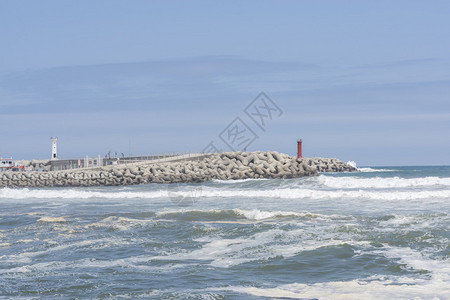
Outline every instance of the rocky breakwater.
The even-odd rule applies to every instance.
[[[232,152],[216,154],[204,154],[193,158],[174,160],[169,162],[151,161],[124,165],[87,169],[77,169],[61,171],[39,172],[32,171],[18,172],[8,172],[0,173],[0,187],[37,187],[92,186],[109,186],[154,183],[199,183],[215,179],[228,180],[256,178],[292,178],[317,175],[318,171],[355,171],[356,169],[336,159],[300,159],[275,152],[259,152]]]
[[[358,171],[356,168],[348,164],[347,164],[336,158],[303,158],[303,163],[313,168],[319,172],[351,172]]]

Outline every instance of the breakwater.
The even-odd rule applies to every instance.
[[[216,154],[202,154],[197,156],[184,158],[174,158],[169,161],[152,161],[113,166],[44,172],[27,171],[23,172],[5,172],[0,175],[0,187],[56,187],[79,186],[106,186],[160,183],[199,183],[215,179],[226,180],[257,178],[294,178],[306,176],[315,176],[319,172],[333,172],[356,171],[356,169],[337,159],[315,158],[298,158],[276,152],[231,152]]]

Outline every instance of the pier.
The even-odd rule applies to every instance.
[[[321,158],[308,159],[295,157],[272,151],[258,152],[230,152],[215,154],[192,154],[158,158],[151,160],[133,162],[125,164],[121,164],[45,172],[29,171],[21,172],[3,172],[0,176],[0,187],[55,187],[78,186],[105,186],[128,185],[158,183],[198,183],[210,181],[216,179],[223,180],[256,179],[264,178],[271,179],[285,179],[309,176],[315,176],[320,172],[334,172],[357,171],[354,167],[348,165],[337,159]]]

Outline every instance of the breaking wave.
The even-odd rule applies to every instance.
[[[355,168],[360,172],[366,173],[379,172],[392,172],[396,170],[386,169],[382,169],[366,167],[361,167],[363,168],[357,167],[356,161],[348,161],[347,164]]]
[[[380,172],[393,172],[396,170],[388,169],[376,169],[367,167],[365,168],[357,168],[359,172],[367,173]]]
[[[160,298],[171,299],[186,298],[205,299],[262,297],[312,299],[448,299],[450,283],[449,241],[450,167],[422,168],[399,167],[398,172],[382,173],[361,172],[324,175],[294,179],[216,181],[199,184],[160,185],[154,184],[119,187],[0,189],[0,263],[1,299],[39,295],[43,298],[53,298],[57,295],[66,298],[86,297],[97,298]],[[196,198],[188,205],[181,204],[183,197]]]
[[[383,276],[377,275],[364,279],[360,279],[348,281],[335,281],[310,284],[298,283],[287,284],[274,287],[263,287],[233,286],[222,289],[259,297],[269,297],[299,299],[371,299],[375,300],[380,299],[447,299],[450,294],[450,261],[442,259],[432,259],[421,253],[408,248],[402,248],[385,246],[383,251],[376,251],[388,259],[399,259],[401,263],[405,263],[405,268],[409,268],[429,273],[429,276],[413,278],[404,276]]]
[[[113,192],[93,191],[77,189],[32,189],[24,188],[20,189],[2,188],[0,191],[0,199],[66,199],[87,199],[96,198],[119,199],[144,198],[156,198],[167,197],[168,193],[167,190],[161,190],[146,192],[133,191],[127,192],[123,191]]]
[[[353,189],[356,188],[395,188],[418,187],[430,187],[437,186],[450,187],[450,178],[431,177],[411,178],[390,177],[388,178],[376,177],[372,178],[350,177],[334,177],[321,175],[317,179],[319,183],[332,188],[346,189],[349,188]]]
[[[308,212],[279,211],[269,211],[254,209],[249,210],[236,208],[231,210],[218,210],[214,209],[208,210],[173,210],[158,212],[155,215],[158,217],[173,217],[187,215],[191,217],[197,216],[199,219],[207,217],[214,217],[214,219],[229,219],[244,218],[248,220],[255,221],[276,218],[296,217],[307,218],[317,218],[328,219],[331,217],[341,217],[336,215],[330,216],[319,214],[315,214]]]
[[[0,190],[0,199],[104,199],[145,199],[170,198],[174,195],[180,197],[193,198],[256,198],[293,199],[358,199],[381,200],[408,200],[434,198],[439,199],[446,199],[450,198],[450,189],[430,190],[416,190],[394,191],[366,190],[369,188],[378,188],[426,186],[428,180],[428,185],[449,185],[447,177],[442,180],[436,179],[426,180],[428,179],[418,180],[418,185],[415,179],[386,179],[362,180],[354,179],[346,181],[344,178],[334,179],[324,178],[326,179],[319,179],[325,186],[337,188],[337,190],[328,190],[309,188],[300,188],[280,187],[272,189],[225,189],[208,187],[204,187],[194,194],[188,189],[184,191],[182,186],[176,193],[170,192],[164,189],[151,191],[140,191],[126,192],[122,191],[114,192],[107,192],[72,190],[44,190],[12,189],[4,188]],[[346,183],[341,187],[340,182]]]

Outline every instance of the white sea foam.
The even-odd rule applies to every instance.
[[[342,239],[344,240],[330,239],[325,233],[322,240],[318,240],[315,236],[310,238],[311,233],[301,229],[286,231],[278,229],[272,229],[264,232],[257,233],[249,237],[236,238],[232,239],[218,238],[198,239],[197,241],[207,242],[199,249],[188,252],[180,252],[152,257],[153,260],[194,260],[209,261],[210,265],[215,267],[226,268],[248,262],[262,260],[267,260],[278,256],[287,257],[291,257],[305,251],[312,251],[324,247],[337,246],[345,244],[349,244],[363,246],[367,246],[371,243]]]
[[[356,169],[360,172],[366,173],[381,172],[393,172],[396,170],[388,169],[376,169],[367,167],[365,168],[358,168]]]
[[[276,217],[294,216],[298,216],[302,215],[300,213],[292,212],[288,212],[276,211],[272,212],[268,211],[262,211],[258,209],[249,210],[235,209],[234,208],[234,212],[239,215],[245,216],[247,219],[254,220],[259,220],[271,218]]]
[[[307,178],[302,180],[284,181],[279,186],[275,186],[270,189],[263,189],[256,187],[239,188],[231,186],[233,183],[240,182],[260,181],[252,179],[237,181],[215,181],[228,184],[231,188],[202,185],[194,195],[189,186],[179,186],[176,192],[177,197],[206,198],[234,198],[238,197],[249,198],[258,197],[262,198],[309,199],[357,198],[379,200],[401,200],[435,198],[450,198],[450,178],[433,176],[418,178],[383,177],[367,178],[356,176],[337,177],[321,175],[314,178]],[[73,199],[77,200],[84,199],[164,199],[171,198],[172,195],[165,185],[157,189],[153,186],[148,186],[148,190],[123,189],[115,191],[107,190],[64,189],[20,189],[0,188],[0,199],[10,199],[14,200],[27,199]],[[389,191],[373,190],[374,189],[394,189]],[[337,190],[323,190],[323,186]],[[406,190],[409,188],[421,188],[418,190]]]
[[[74,189],[30,189],[26,188],[20,189],[0,188],[0,199],[85,199],[96,198],[119,199],[146,198],[160,198],[169,196],[167,190],[162,190],[164,189],[148,192],[143,192],[131,191],[127,192],[123,191],[117,192],[110,192],[90,191]]]
[[[357,188],[363,189],[372,188],[395,188],[418,187],[423,187],[430,186],[428,187],[439,186],[450,187],[450,178],[446,177],[445,178],[435,177],[407,178],[392,177],[386,178],[377,177],[373,178],[349,177],[336,177],[321,175],[317,179],[318,182],[328,187],[343,189],[350,188],[354,189]]]
[[[268,297],[298,299],[330,299],[345,300],[352,299],[356,300],[363,299],[371,300],[386,299],[425,299],[442,300],[447,299],[450,294],[449,282],[437,280],[412,279],[404,277],[389,277],[384,278],[369,280],[338,281],[312,284],[302,284],[298,283],[283,285],[272,288],[246,287],[228,287],[220,289],[227,290],[259,297]]]
[[[367,173],[380,172],[394,172],[395,170],[386,169],[382,169],[364,168],[358,168],[358,167],[354,161],[348,161],[347,164],[348,165],[353,167],[354,168],[358,169],[359,172]]]
[[[256,190],[244,189],[238,189],[228,190],[209,188],[204,188],[199,197],[208,198],[263,198],[286,199],[358,199],[381,200],[414,200],[434,198],[439,199],[446,199],[450,198],[450,189],[429,191],[425,190],[415,191],[384,191],[350,190],[346,189],[334,190],[320,190],[308,188],[276,188],[268,190],[254,189]],[[187,198],[190,194],[189,193],[185,193]]]
[[[373,251],[374,253],[381,254],[390,259],[396,259],[401,263],[403,263],[413,270],[429,271],[432,276],[417,276],[413,277],[395,276],[374,276],[370,278],[348,281],[339,281],[310,284],[302,284],[298,283],[283,285],[271,288],[245,287],[244,286],[223,288],[223,290],[228,290],[259,297],[282,297],[296,299],[312,298],[325,299],[390,299],[394,298],[399,299],[449,299],[450,291],[450,263],[449,259],[444,260],[436,259],[431,259],[425,255],[409,248],[403,248],[387,246],[382,250]]]
[[[282,297],[296,299],[312,298],[325,299],[426,299],[449,299],[450,291],[450,265],[449,260],[443,260],[431,259],[421,253],[408,248],[402,248],[386,246],[385,250],[375,251],[391,259],[397,259],[402,263],[415,270],[425,270],[431,272],[431,278],[418,276],[413,277],[395,276],[374,276],[370,278],[348,281],[339,281],[310,284],[302,284],[298,283],[282,285],[277,287],[270,288],[244,287],[245,286],[223,288],[223,290],[228,290],[260,297]]]
[[[381,254],[390,259],[398,259],[402,263],[406,264],[410,268],[414,270],[427,271],[431,273],[432,278],[443,280],[447,281],[450,288],[450,259],[432,259],[429,257],[431,254],[419,252],[408,247],[393,247],[385,244],[383,250],[376,250],[372,252],[374,253]]]
[[[206,187],[195,197],[202,198],[255,198],[294,199],[358,199],[381,200],[415,200],[435,198],[436,199],[446,199],[450,198],[450,189],[409,191],[394,191],[352,190],[342,188],[338,190],[321,190],[309,188],[276,188],[268,190],[254,189],[226,189]],[[9,199],[31,199],[35,198],[52,199],[87,199],[91,198],[118,199],[143,199],[170,198],[168,192],[163,190],[143,192],[100,192],[65,190],[29,190],[25,189],[19,190],[2,189],[0,192],[0,199],[4,198]],[[352,182],[350,179],[349,186],[355,188],[359,185],[378,186],[389,185],[388,180],[381,184],[376,181],[370,181]],[[177,194],[187,197],[193,197],[192,193],[181,189]],[[338,183],[328,180],[324,180],[327,184],[339,186]],[[406,183],[405,185],[413,183]]]
[[[389,219],[385,221],[381,221],[379,225],[383,227],[387,227],[393,230],[397,230],[397,227],[400,226],[405,225],[409,225],[409,227],[412,223],[416,223],[418,221],[418,217],[416,216],[396,215],[394,215],[394,217]]]
[[[112,228],[112,229],[120,231],[124,231],[128,230],[137,225],[146,225],[155,221],[151,220],[148,220],[134,219],[122,217],[110,216],[98,222],[95,222],[84,226],[85,229],[93,228],[97,227],[97,228],[101,227]]]
[[[162,266],[155,266],[145,265],[151,260],[151,256],[135,256],[131,257],[111,260],[91,259],[84,259],[73,261],[57,261],[30,263],[25,265],[0,271],[0,274],[7,274],[28,273],[35,272],[39,273],[46,272],[64,271],[68,268],[72,269],[75,268],[80,269],[87,268],[98,268],[102,269],[109,268],[134,269],[143,272],[150,272],[159,273],[170,272],[176,269],[189,266],[185,264],[169,264]]]
[[[334,215],[330,216],[323,215],[308,213],[310,212],[304,212],[298,213],[300,212],[286,211],[265,211],[257,209],[250,210],[238,209],[234,209],[233,212],[246,218],[250,220],[261,220],[273,218],[278,217],[305,217],[325,219],[329,219],[332,217],[338,217]]]
[[[36,221],[38,222],[42,222],[55,223],[59,223],[66,222],[66,220],[62,217],[50,217],[46,216],[48,217],[42,217]]]
[[[277,188],[279,189],[265,190],[207,190],[202,192],[202,197],[228,198],[232,197],[233,198],[239,197],[246,198],[257,198],[308,199],[333,199],[337,198],[356,199],[385,200],[409,200],[435,198],[446,199],[450,198],[450,190],[424,191],[405,191],[401,192],[381,191],[349,190],[343,190],[331,191],[310,189],[292,188]]]
[[[353,166],[351,167],[357,168],[357,165],[355,161],[349,161],[348,160],[347,165]]]
[[[5,263],[31,263],[33,258],[43,255],[48,255],[54,252],[63,251],[70,249],[81,247],[86,247],[99,249],[100,248],[109,247],[112,245],[116,245],[129,244],[130,241],[119,239],[114,239],[104,238],[100,239],[92,240],[87,240],[79,241],[71,243],[59,244],[55,241],[45,241],[51,245],[56,245],[44,250],[34,251],[32,248],[30,252],[26,250],[21,253],[8,255],[4,255],[0,256],[0,262]],[[8,272],[10,271],[6,270],[2,273]]]
[[[210,214],[226,214],[231,212],[237,216],[245,217],[247,219],[253,221],[263,220],[278,217],[301,217],[318,219],[325,220],[330,220],[333,218],[342,218],[345,216],[334,215],[336,214],[330,215],[316,214],[308,212],[279,211],[269,211],[254,209],[249,210],[236,208],[232,210],[219,210],[215,209],[203,210],[192,210],[186,209],[176,210],[172,210],[157,212],[154,214],[158,217],[162,217],[170,215],[185,214],[199,213]]]
[[[450,215],[445,213],[439,213],[441,214],[428,215],[430,214],[412,215],[401,215],[395,214],[390,218],[388,220],[380,221],[377,228],[377,231],[392,232],[404,229],[411,230],[418,230],[426,232],[430,232],[430,230],[446,230],[450,221]],[[448,243],[448,239],[441,238],[438,242],[443,244]]]
[[[356,162],[354,161],[348,161],[347,164],[357,169],[358,171],[367,173],[376,172],[391,172],[396,170],[386,169],[376,169],[368,167],[362,168],[358,168]]]

